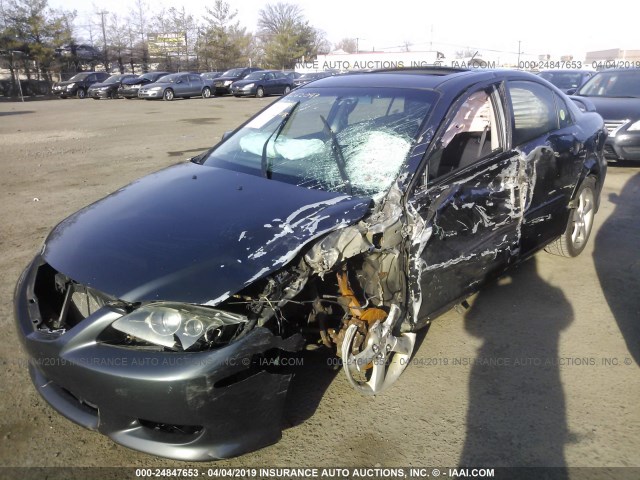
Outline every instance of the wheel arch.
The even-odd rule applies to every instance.
[[[589,177],[593,177],[596,183],[595,211],[598,211],[600,204],[600,196],[603,186],[606,173],[606,163],[604,163],[604,168],[595,154],[593,154],[588,156],[585,160],[577,182],[576,183],[572,192],[569,207],[572,207],[577,194],[585,181]]]

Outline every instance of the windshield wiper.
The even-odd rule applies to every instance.
[[[324,125],[325,130],[331,138],[332,142],[332,153],[334,153],[334,157],[342,180],[345,184],[348,195],[352,195],[352,188],[350,180],[346,171],[346,162],[343,155],[342,150],[339,144],[337,137],[335,133],[331,128],[324,116],[320,114],[320,118]]]
[[[285,115],[278,126],[274,131],[267,139],[263,146],[262,150],[261,161],[261,166],[262,176],[268,179],[271,179],[271,165],[268,161],[267,154],[267,148],[271,138],[275,135],[274,143],[275,142],[287,123],[293,113],[296,109],[300,103],[300,101],[295,103]]]

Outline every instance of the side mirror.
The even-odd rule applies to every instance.
[[[568,90],[567,90],[566,94],[569,95],[574,95],[577,90],[577,88],[573,88]]]
[[[176,84],[180,84],[184,82],[180,79],[179,78],[176,82]]]
[[[571,99],[578,107],[581,111],[586,112],[596,112],[596,109],[594,104],[589,100],[587,98],[581,97],[572,96]]]

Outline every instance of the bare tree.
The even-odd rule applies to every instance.
[[[184,6],[179,10],[172,6],[168,12],[171,28],[176,36],[176,53],[178,57],[178,68],[189,69],[190,57],[194,55],[195,39],[197,32],[197,25],[192,14],[187,14]],[[181,59],[183,52],[185,57],[184,66],[182,64]]]
[[[137,42],[139,46],[143,72],[147,72],[149,63],[149,50],[148,46],[149,20],[147,16],[149,9],[148,3],[144,0],[134,0],[133,6],[130,12],[130,17],[134,32],[139,36],[139,43]]]
[[[335,49],[338,50],[340,49],[348,53],[352,54],[357,53],[357,40],[354,38],[344,38],[335,45]]]
[[[131,50],[128,49],[128,34],[129,30],[128,26],[116,13],[112,13],[109,18],[109,22],[106,28],[107,34],[107,40],[109,44],[109,50],[111,53],[111,59],[117,63],[118,70],[122,73],[125,71],[123,57],[127,53],[131,54]]]

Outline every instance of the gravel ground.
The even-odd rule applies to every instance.
[[[281,442],[251,454],[210,464],[218,467],[263,466],[452,466],[461,465],[510,466],[640,466],[640,387],[638,363],[640,359],[640,258],[637,252],[640,235],[640,170],[635,166],[611,166],[590,244],[579,258],[568,260],[542,253],[470,299],[471,307],[463,314],[452,311],[439,318],[421,340],[415,359],[395,386],[381,397],[363,398],[352,391],[342,373],[329,370],[324,359],[310,354],[293,383]],[[77,426],[53,411],[36,393],[30,382],[12,316],[12,293],[17,278],[55,224],[79,208],[148,173],[193,156],[216,142],[221,135],[273,100],[216,98],[152,102],[133,100],[50,100],[0,104],[0,327],[3,333],[0,348],[0,466],[88,466],[187,467],[186,463],[161,459],[120,447],[107,438]]]

